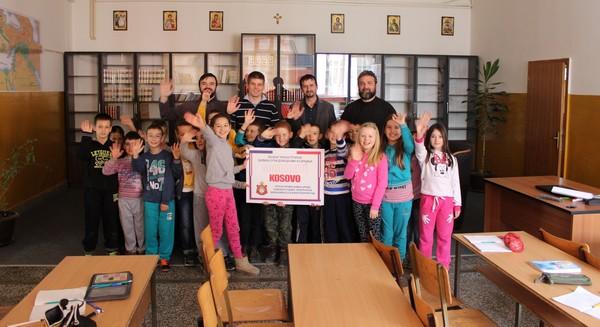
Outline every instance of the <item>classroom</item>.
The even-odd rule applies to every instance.
[[[593,131],[600,126],[600,86],[595,25],[600,2],[591,0],[0,0],[0,290],[0,327],[35,326],[310,326],[600,326],[600,156]]]

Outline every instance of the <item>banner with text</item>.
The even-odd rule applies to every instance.
[[[275,148],[251,148],[249,152],[246,180],[248,187],[246,194],[247,203],[266,203],[275,204],[280,202],[289,205],[324,205],[324,149],[297,149]]]

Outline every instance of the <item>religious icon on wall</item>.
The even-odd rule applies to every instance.
[[[209,14],[209,30],[212,31],[223,31],[223,11],[210,11]]]
[[[388,15],[387,18],[387,34],[394,34],[399,35],[400,33],[400,16],[398,15]]]
[[[344,14],[331,14],[331,33],[344,33],[344,23],[345,25],[344,18]]]
[[[176,31],[177,29],[177,11],[163,11],[163,31]]]
[[[454,17],[443,16],[441,19],[441,35],[448,36],[454,36]]]
[[[128,29],[127,22],[127,11],[121,10],[117,10],[119,11],[113,11],[113,30],[118,31],[125,31]]]

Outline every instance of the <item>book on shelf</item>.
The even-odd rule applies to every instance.
[[[530,262],[534,267],[542,272],[547,273],[581,273],[581,267],[570,261],[562,260],[534,260]]]

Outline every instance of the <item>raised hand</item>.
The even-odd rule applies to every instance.
[[[397,113],[399,114],[394,114],[392,118],[394,122],[395,122],[399,125],[406,124],[406,117],[407,117],[406,113]]]
[[[164,103],[165,102],[166,102],[168,97],[173,93],[174,85],[171,79],[166,79],[160,82],[160,101]]]
[[[304,111],[304,109],[299,101],[297,101],[293,103],[287,115],[287,119],[291,119],[295,120],[299,119],[302,115]]]
[[[424,112],[419,118],[416,122],[416,126],[417,138],[422,138],[425,134],[426,133],[428,128],[428,124],[431,119],[431,113],[428,112]]]
[[[184,144],[185,143],[189,143],[194,142],[194,137],[196,137],[197,133],[197,131],[193,129],[183,134],[180,140],[180,143]]]
[[[82,132],[87,133],[93,133],[93,127],[92,123],[88,120],[84,120],[83,122],[82,120],[80,127]]]
[[[265,139],[271,139],[275,136],[276,132],[274,128],[270,127],[266,129],[261,133],[261,137]]]
[[[354,144],[350,149],[350,158],[353,160],[361,160],[364,154],[363,150],[362,149],[359,144]]]
[[[331,126],[331,131],[334,135],[337,141],[343,139],[344,135],[350,130],[350,123],[346,121],[342,120],[337,122]]]
[[[303,139],[306,137],[310,130],[311,126],[310,124],[306,124],[302,125],[298,133],[298,137],[302,139]]]
[[[133,158],[136,159],[138,158],[139,154],[143,151],[144,147],[142,139],[138,139],[136,140],[132,140],[131,146],[132,148]]]
[[[250,109],[251,110],[247,110],[244,114],[244,122],[241,128],[241,129],[245,131],[249,126],[249,125],[255,121],[255,119],[254,110]]]
[[[111,155],[113,159],[117,159],[120,158],[123,153],[123,151],[120,145],[116,143],[113,143],[111,146]]]
[[[239,108],[240,106],[239,101],[239,97],[237,96],[233,96],[229,98],[227,106],[227,113],[231,115],[232,114],[236,112]]]
[[[136,131],[136,128],[134,123],[131,117],[127,115],[121,115],[120,120],[121,124],[125,127],[132,131]]]
[[[171,147],[171,151],[173,156],[175,160],[179,160],[181,155],[180,146],[180,144],[178,143],[174,143]]]
[[[190,124],[198,128],[203,129],[206,127],[206,124],[202,118],[189,112],[186,112],[184,115],[184,119]]]

